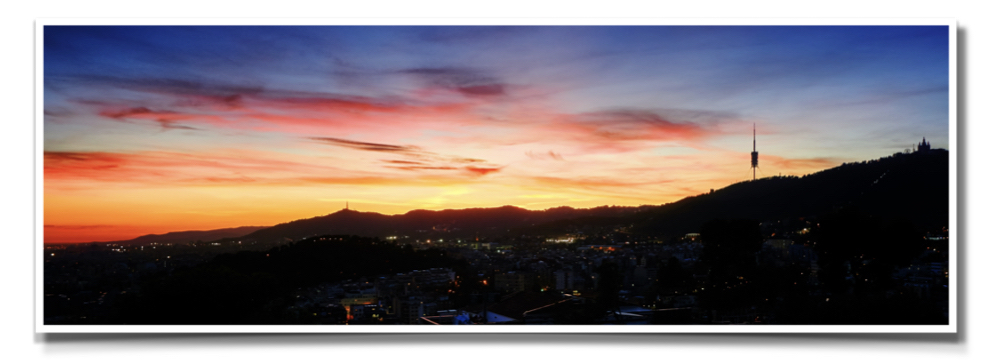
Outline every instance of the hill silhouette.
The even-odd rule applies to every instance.
[[[737,219],[774,220],[822,215],[847,207],[870,215],[891,219],[906,219],[929,230],[948,226],[949,190],[948,150],[936,149],[912,154],[898,154],[880,159],[846,164],[805,176],[774,177],[737,183],[710,193],[691,197],[659,207],[637,216],[635,231],[647,233],[670,234],[696,231],[702,224],[713,219]]]
[[[187,243],[199,240],[212,240],[224,238],[239,237],[253,232],[259,230],[267,228],[267,226],[245,226],[241,227],[228,228],[200,231],[187,231],[171,232],[163,234],[150,234],[127,240],[106,242],[113,243],[131,245],[148,245],[154,243]]]
[[[371,237],[384,237],[391,236],[417,238],[480,238],[501,236],[522,228],[561,220],[591,217],[618,218],[632,216],[640,210],[647,209],[652,207],[610,207],[606,206],[587,209],[577,209],[569,207],[561,207],[539,211],[528,210],[512,206],[503,206],[496,208],[478,208],[434,211],[426,210],[415,210],[399,215],[388,215],[344,209],[328,215],[294,221],[277,225],[248,234],[238,239],[255,241],[265,244],[280,243],[320,235],[338,234]],[[237,238],[228,238],[223,240],[234,240]]]
[[[275,244],[319,235],[336,234],[370,237],[405,236],[418,239],[491,237],[513,235],[541,235],[577,230],[582,226],[630,226],[632,232],[654,235],[676,235],[696,231],[706,222],[715,219],[737,219],[770,220],[818,216],[848,207],[870,215],[894,219],[906,219],[928,230],[948,226],[949,186],[948,150],[936,149],[912,154],[897,154],[879,159],[845,164],[805,176],[773,177],[737,183],[713,192],[690,197],[664,205],[635,207],[607,206],[585,209],[565,207],[534,211],[512,206],[435,211],[415,210],[399,215],[388,215],[344,209],[328,215],[294,221],[259,230],[238,238],[266,244]]]

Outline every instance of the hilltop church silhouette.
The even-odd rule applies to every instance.
[[[923,152],[928,151],[931,149],[930,144],[926,141],[924,137],[923,138],[922,142],[917,145],[917,152]]]

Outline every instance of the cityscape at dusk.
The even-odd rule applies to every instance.
[[[951,325],[951,239],[951,26],[44,26],[43,35],[43,319],[45,325],[500,325],[687,325],[766,324],[789,325]]]

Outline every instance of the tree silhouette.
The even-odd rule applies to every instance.
[[[657,295],[669,295],[686,293],[689,287],[690,277],[689,273],[684,270],[679,259],[673,256],[669,258],[666,262],[660,263],[656,275],[656,281],[655,286]]]
[[[387,274],[437,267],[461,267],[462,263],[447,257],[440,251],[435,249],[416,251],[374,239],[351,236],[320,236],[273,248],[265,252],[244,251],[232,254],[220,254],[209,262],[188,268],[179,268],[171,275],[163,275],[147,280],[142,284],[141,295],[130,299],[123,309],[119,323],[132,324],[253,324],[302,323],[287,313],[296,289],[359,277]]]
[[[622,287],[623,277],[618,264],[614,262],[604,262],[595,270],[599,277],[597,288],[597,305],[602,313],[610,312],[614,313],[614,317],[617,318],[620,311],[619,306],[619,293]]]
[[[853,209],[844,209],[821,218],[814,231],[815,249],[819,252],[820,279],[826,289],[834,293],[847,293],[851,289],[856,293],[878,292],[890,287],[894,283],[892,274],[896,267],[908,265],[925,247],[926,243],[910,222],[899,220],[885,221],[880,218],[867,215]]]
[[[703,245],[701,261],[708,269],[708,282],[700,296],[701,304],[710,309],[732,308],[752,303],[748,289],[756,271],[756,253],[761,249],[762,239],[758,221],[746,220],[721,220],[717,219],[704,224],[700,233]]]

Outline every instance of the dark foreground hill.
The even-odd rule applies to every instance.
[[[264,251],[245,251],[219,255],[206,263],[174,270],[146,275],[137,293],[129,293],[123,299],[119,308],[114,308],[109,314],[109,324],[203,325],[208,324],[316,324],[317,320],[312,313],[305,314],[293,307],[300,301],[295,295],[298,288],[315,286],[321,283],[332,283],[363,276],[389,275],[433,268],[458,268],[463,265],[460,261],[449,258],[438,250],[414,250],[374,239],[349,236],[336,236],[301,240]]]
[[[711,193],[691,197],[653,209],[636,216],[634,231],[657,234],[672,234],[697,231],[703,223],[713,219],[738,219],[767,220],[819,216],[844,208],[849,208],[868,215],[888,219],[905,219],[926,230],[936,230],[948,225],[949,186],[948,151],[940,149],[910,154],[898,154],[880,159],[846,164],[802,177],[774,177],[737,183]]]
[[[847,207],[872,216],[890,219],[905,219],[926,230],[934,230],[948,225],[948,151],[939,149],[913,154],[898,154],[880,159],[846,164],[802,177],[774,177],[737,183],[710,193],[686,198],[676,202],[659,206],[623,207],[600,207],[589,209],[562,207],[540,211],[533,211],[511,206],[439,211],[415,210],[399,216],[349,210],[342,210],[328,215],[294,221],[259,230],[239,238],[266,244],[279,243],[318,235],[341,234],[371,237],[406,236],[419,239],[488,237],[525,234],[540,235],[577,230],[586,225],[595,226],[629,225],[635,233],[669,236],[697,231],[704,223],[713,219],[738,219],[767,220],[819,216]]]

